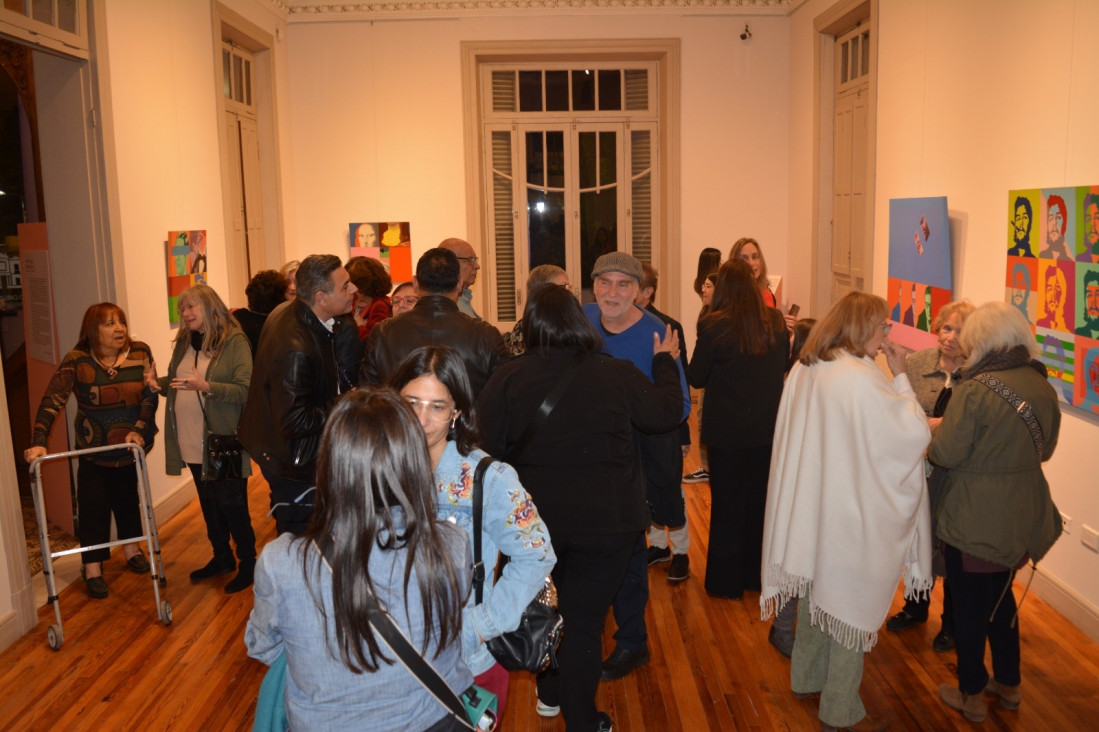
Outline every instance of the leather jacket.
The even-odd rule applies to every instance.
[[[239,440],[265,472],[312,485],[315,481],[315,461],[327,415],[340,391],[336,350],[337,335],[330,332],[305,303],[296,299],[277,307],[268,317],[258,342],[248,399],[239,424]],[[335,329],[340,329],[343,324],[338,317]]]
[[[460,312],[454,301],[443,295],[428,295],[420,298],[412,310],[398,317],[388,319],[375,326],[367,340],[359,382],[365,385],[377,385],[383,383],[409,353],[422,346],[448,346],[456,349],[466,365],[474,397],[479,394],[493,372],[506,357],[507,353],[501,333],[489,323],[476,320]]]

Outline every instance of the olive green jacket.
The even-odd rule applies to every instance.
[[[930,462],[947,469],[943,496],[937,512],[937,536],[950,545],[979,558],[1007,567],[1016,567],[1025,556],[1036,562],[1043,557],[1061,534],[1061,522],[1040,463],[1052,455],[1058,439],[1061,415],[1054,387],[1031,367],[1024,366],[1007,370],[989,372],[1030,404],[1045,436],[1045,456],[1039,456],[1024,419],[1003,398],[982,383],[968,378],[955,386],[951,400],[928,448]]]
[[[204,443],[211,430],[216,434],[234,434],[248,394],[252,370],[251,346],[243,331],[237,325],[231,325],[221,352],[213,357],[207,369],[206,378],[210,385],[210,392],[202,398],[209,426],[204,426]],[[176,426],[175,404],[177,392],[169,387],[170,380],[175,377],[178,366],[188,349],[188,341],[176,342],[166,376],[158,378],[161,393],[167,400],[167,410],[164,421],[164,436],[166,471],[169,475],[180,475],[185,465],[181,457]],[[250,475],[250,459],[246,453],[241,464],[244,478]],[[204,449],[204,470],[206,460]]]

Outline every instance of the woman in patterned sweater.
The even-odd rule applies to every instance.
[[[156,374],[149,346],[130,340],[124,311],[112,302],[90,306],[84,315],[78,342],[65,357],[47,387],[37,413],[31,446],[23,454],[28,463],[47,454],[47,439],[56,417],[73,393],[77,406],[74,423],[77,450],[111,444],[133,443],[146,448],[146,437],[155,434],[156,394],[146,384]],[[110,542],[110,525],[113,512],[120,541],[142,535],[134,460],[130,450],[98,452],[81,458],[77,470],[78,532],[82,547]],[[84,552],[82,572],[88,594],[95,598],[107,598],[108,590],[102,575],[102,561],[109,557],[109,548]],[[128,568],[137,573],[149,573],[150,566],[135,542],[123,546]]]

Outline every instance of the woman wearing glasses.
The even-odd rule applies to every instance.
[[[853,291],[839,300],[813,328],[786,383],[779,406],[769,480],[763,546],[763,590],[761,604],[765,619],[794,598],[800,598],[791,669],[791,687],[796,697],[820,694],[819,716],[822,729],[885,730],[885,721],[868,717],[859,695],[864,653],[869,652],[888,613],[899,576],[904,575],[906,596],[929,592],[932,583],[930,521],[922,457],[930,439],[929,424],[906,375],[905,350],[889,341],[888,306],[884,298]],[[889,380],[873,359],[882,351],[895,378]]]
[[[482,559],[486,570],[481,604],[477,604],[475,594],[471,592],[463,612],[461,635],[463,659],[474,674],[476,683],[498,696],[497,716],[502,719],[508,691],[508,672],[498,664],[485,645],[487,640],[517,628],[524,609],[544,585],[556,562],[549,534],[530,497],[511,466],[497,461],[485,473],[482,492]],[[469,536],[473,532],[472,493],[474,471],[487,454],[476,446],[480,441],[470,384],[463,361],[454,349],[442,346],[427,346],[416,349],[399,365],[387,383],[411,405],[424,431],[435,479],[437,519],[458,524]],[[498,551],[508,559],[498,580],[494,571]]]

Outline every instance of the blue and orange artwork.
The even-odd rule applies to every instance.
[[[350,257],[364,256],[379,260],[387,270],[394,285],[412,280],[412,263],[410,233],[410,226],[408,222],[349,223],[349,247]]]
[[[933,329],[934,320],[941,308],[953,300],[952,248],[946,197],[890,199],[888,291],[887,298],[891,311],[890,320],[895,324],[890,339],[913,351],[934,346],[937,342]]]
[[[170,325],[174,327],[179,325],[178,298],[183,291],[194,284],[206,284],[207,253],[206,248],[207,242],[205,230],[179,230],[169,231],[166,243],[167,257],[166,265],[167,269],[168,308]]]
[[[1099,415],[1099,185],[1016,190],[1008,191],[1008,250],[1005,285],[1006,300],[1021,311],[1030,323],[1040,350],[1040,359],[1046,366],[1050,382],[1066,405]]]

